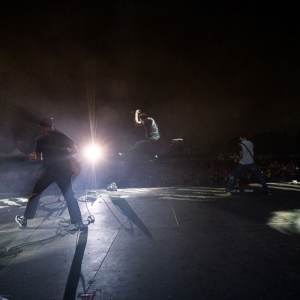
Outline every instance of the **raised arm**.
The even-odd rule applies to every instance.
[[[142,112],[138,109],[138,111],[137,109],[135,113],[134,124],[137,126],[143,126],[140,119],[139,118],[139,113]]]

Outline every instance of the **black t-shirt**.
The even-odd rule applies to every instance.
[[[145,129],[146,133],[146,138],[153,141],[157,141],[160,137],[158,128],[153,118],[146,118],[142,123]]]
[[[70,156],[68,149],[72,148],[76,143],[71,139],[62,133],[54,131],[51,131],[40,135],[36,138],[35,147],[35,151],[38,153],[42,153],[43,159],[43,167],[50,170],[66,171],[69,170],[69,163],[68,159]]]

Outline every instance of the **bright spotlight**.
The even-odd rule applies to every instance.
[[[92,145],[86,148],[86,156],[89,160],[93,160],[94,161],[98,159],[101,155],[101,149],[96,145]]]

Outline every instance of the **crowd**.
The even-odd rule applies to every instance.
[[[28,196],[30,193],[34,183],[39,174],[41,169],[41,165],[30,162],[19,161],[21,162],[10,162],[1,164],[0,175],[0,194],[12,193],[12,194]]]
[[[100,163],[95,169],[95,178],[93,184],[93,188],[103,188],[112,182],[115,182],[119,188],[142,187],[197,186],[225,187],[228,180],[234,168],[233,161],[220,156],[203,159],[189,159],[158,161],[151,162],[147,161],[137,163],[129,162],[124,164],[119,162]],[[300,180],[299,167],[300,155],[279,156],[269,156],[257,157],[256,162],[262,175],[267,182],[287,182],[293,180]],[[24,163],[21,165],[15,164],[0,170],[0,187],[1,193],[6,193],[11,192],[16,193],[21,192],[29,194],[40,168],[29,163]],[[75,180],[74,185],[75,190],[78,189],[90,188],[89,182],[91,181],[90,170],[83,166],[82,177]],[[237,180],[237,186],[256,181],[248,172],[244,172]]]
[[[227,160],[218,156],[207,159],[199,160],[166,161],[160,162],[142,163],[108,166],[97,169],[97,179],[100,187],[111,182],[115,182],[123,187],[149,187],[172,186],[201,186],[199,185],[225,187],[228,180],[234,168],[234,164],[232,160]],[[273,157],[258,157],[256,161],[263,178],[268,182],[273,181],[277,182],[284,181],[298,180],[299,176],[299,162],[300,156]],[[249,172],[244,172],[237,180],[238,185],[255,182],[255,178],[253,178]]]

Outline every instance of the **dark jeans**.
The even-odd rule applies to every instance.
[[[227,190],[231,190],[233,187],[235,180],[239,175],[241,173],[246,170],[250,171],[257,179],[264,189],[265,189],[268,193],[269,189],[266,183],[263,178],[262,178],[258,169],[255,163],[251,163],[253,164],[245,164],[247,165],[237,164],[227,184]]]
[[[64,171],[55,173],[47,170],[43,169],[34,186],[31,194],[28,200],[28,203],[24,215],[25,218],[30,219],[34,218],[40,198],[42,193],[48,186],[54,182],[56,182],[62,193],[66,201],[69,213],[71,219],[71,223],[75,223],[81,219],[81,214],[79,206],[77,200],[74,196],[74,193],[72,189],[71,177],[69,173]]]
[[[135,154],[143,154],[148,155],[153,154],[153,151],[155,151],[157,145],[159,140],[150,140],[146,139],[148,140],[142,140],[138,142],[132,147],[128,150],[126,154],[128,155]]]

